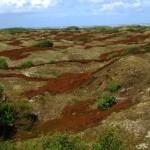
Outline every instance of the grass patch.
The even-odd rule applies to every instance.
[[[111,34],[112,33],[118,33],[119,32],[118,28],[108,27],[100,27],[102,28],[98,28],[98,31],[105,33]]]
[[[7,68],[8,67],[8,63],[7,63],[6,59],[2,58],[0,58],[0,68]]]
[[[0,142],[0,150],[17,150],[14,145],[9,142]]]
[[[138,47],[132,47],[130,48],[129,48],[123,51],[122,54],[124,55],[128,54],[132,54],[133,52],[133,54],[139,52],[140,50],[140,48]]]
[[[35,47],[52,47],[54,45],[52,41],[46,40],[42,40],[44,41],[41,41],[38,43],[32,46]]]
[[[133,25],[131,26],[127,26],[127,31],[132,32],[137,32],[145,30],[147,27],[145,26],[137,25]]]
[[[111,53],[113,54],[109,54],[107,57],[107,59],[112,59],[119,56],[119,54],[117,53]]]
[[[110,128],[105,131],[99,136],[96,144],[94,144],[92,150],[123,150],[123,143],[121,138],[119,138],[121,137],[115,134],[115,130],[112,128]]]
[[[88,41],[88,38],[84,37],[82,37],[78,39],[77,42],[84,42]]]
[[[149,51],[150,51],[150,46],[146,46],[145,45],[144,50]]]
[[[53,59],[50,59],[49,58],[48,63],[54,63],[57,62]]]
[[[37,31],[35,29],[27,28],[5,28],[7,29],[3,29],[3,31],[14,32],[18,33],[17,32],[19,33],[22,32],[28,32]]]
[[[32,67],[34,65],[32,61],[25,61],[27,62],[23,62],[21,65],[21,67]]]
[[[101,108],[102,110],[106,110],[110,108],[115,104],[116,104],[116,100],[115,96],[113,96],[110,94],[106,92],[105,92],[103,93],[102,93],[100,97],[96,99],[96,101],[98,108]]]
[[[42,136],[38,138],[20,142],[20,144],[18,145],[14,143],[13,144],[10,142],[0,142],[0,149],[3,150],[45,150],[122,150],[123,148],[123,143],[121,138],[120,137],[113,128],[108,128],[108,129],[103,131],[98,137],[94,144],[84,141],[85,140],[80,138],[82,137],[78,135],[71,135],[67,133],[61,134],[62,133],[58,133],[50,137],[46,136]]]
[[[108,85],[108,90],[112,92],[116,92],[121,86],[120,82],[114,82]]]
[[[0,86],[0,103],[2,101],[4,93],[4,88],[1,84]]]

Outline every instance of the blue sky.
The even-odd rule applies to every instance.
[[[0,0],[0,28],[15,27],[50,27],[73,26],[85,26],[104,25],[127,24],[150,23],[150,0]]]

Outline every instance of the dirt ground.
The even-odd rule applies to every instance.
[[[17,107],[26,104],[31,106],[31,112],[38,116],[38,120],[29,131],[22,129],[18,129],[18,132],[14,135],[13,139],[24,139],[33,137],[37,137],[41,133],[46,134],[50,133],[70,131],[77,134],[80,134],[88,140],[95,139],[98,133],[110,126],[115,126],[122,135],[126,149],[131,150],[143,149],[150,150],[150,144],[150,71],[150,50],[145,50],[144,47],[149,46],[150,48],[150,28],[148,27],[141,31],[131,32],[120,27],[118,33],[106,33],[92,28],[90,29],[80,29],[80,32],[68,32],[60,29],[54,32],[52,29],[42,29],[26,32],[12,32],[5,30],[0,30],[0,58],[5,58],[8,63],[8,68],[0,68],[0,84],[4,85],[5,89],[5,94],[8,100],[12,102]],[[96,100],[102,92],[106,91],[109,84],[118,81],[121,83],[121,88],[113,94],[117,99],[117,104],[110,108],[109,110],[103,111],[97,108],[93,107]],[[50,40],[54,42],[54,46],[41,48],[32,46],[42,40]],[[122,53],[127,49],[135,46],[139,48],[139,51],[131,53]],[[33,61],[33,66],[27,67],[22,67],[21,64],[27,61]],[[86,41],[80,41],[80,38],[86,38]]]

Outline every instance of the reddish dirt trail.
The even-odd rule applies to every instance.
[[[18,46],[23,43],[19,40],[15,40],[7,43],[10,45],[17,46]]]
[[[123,40],[115,41],[110,42],[109,44],[113,45],[116,44],[128,44],[126,45],[137,43],[145,40],[146,39],[150,38],[150,34],[146,34],[148,35],[140,35],[132,36],[130,37],[129,35],[128,39]]]
[[[23,79],[27,81],[45,81],[50,80],[48,78],[44,78],[30,77],[26,76],[22,74],[17,74],[13,73],[7,74],[1,74],[0,72],[0,78],[13,78],[11,77]]]
[[[50,132],[54,132],[63,131],[61,132],[67,131],[78,132],[83,130],[89,127],[91,127],[97,124],[97,123],[105,118],[111,114],[111,113],[116,112],[120,110],[125,109],[131,106],[132,105],[132,101],[128,100],[126,101],[115,105],[110,109],[105,111],[97,110],[99,109],[93,110],[92,110],[88,107],[94,102],[92,101],[82,102],[81,104],[74,106],[68,106],[65,108],[64,109],[63,115],[60,119],[56,119],[50,120],[37,126],[36,128],[40,130],[45,134],[50,131]]]
[[[62,77],[58,78],[52,78],[48,80],[47,84],[42,87],[39,88],[34,90],[29,91],[25,93],[25,96],[30,98],[31,97],[35,96],[39,94],[41,94],[47,91],[52,92],[50,93],[56,94],[56,93],[60,94],[73,91],[74,89],[78,88],[84,84],[91,76],[91,73],[82,73],[78,74],[66,73],[68,74],[64,74]]]
[[[45,48],[33,47],[25,48],[17,49],[6,51],[4,51],[0,52],[0,56],[3,56],[8,57],[13,60],[17,60],[25,58],[29,56],[30,54],[30,52],[39,51],[47,51],[51,50],[64,49],[68,48],[68,46],[57,46],[53,47],[43,47]]]

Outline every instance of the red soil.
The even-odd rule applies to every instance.
[[[45,51],[52,50],[61,49],[65,49],[69,47],[67,46],[56,46],[54,47],[43,47],[45,48],[33,47],[25,48],[17,49],[6,51],[4,51],[0,52],[0,56],[3,56],[8,57],[13,60],[18,60],[24,58],[25,58],[31,54],[28,52],[39,51]]]
[[[111,108],[111,109],[105,111],[97,110],[99,109],[93,110],[92,110],[88,107],[94,102],[92,101],[82,102],[81,104],[74,106],[68,106],[65,108],[64,109],[63,115],[60,119],[56,119],[50,120],[44,123],[41,123],[37,128],[41,130],[43,133],[47,133],[49,131],[54,132],[63,131],[67,131],[78,132],[83,130],[87,128],[95,125],[100,121],[111,114],[111,113],[116,112],[122,109],[125,109],[132,105],[132,101],[128,100],[127,101],[120,103],[118,103]]]
[[[37,89],[29,91],[25,93],[25,96],[30,97],[37,96],[35,95],[41,94],[47,91],[48,91],[54,94],[58,93],[60,94],[68,92],[70,92],[81,86],[91,77],[91,73],[82,73],[78,74],[66,73],[68,74],[64,74],[62,77],[58,78],[50,78],[47,83],[47,84]]]
[[[150,34],[146,34],[148,35],[142,35],[132,36],[127,39],[118,41],[113,41],[109,44],[113,44],[111,45],[116,44],[128,44],[126,45],[137,43],[145,40],[146,39],[150,38]]]
[[[15,41],[8,42],[8,44],[16,46],[18,46],[23,43],[19,40],[13,40]]]

